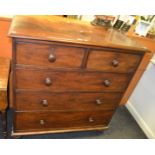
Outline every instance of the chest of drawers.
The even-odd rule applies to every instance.
[[[24,135],[37,134],[52,133],[76,131],[89,130],[99,130],[106,129],[120,101],[141,61],[147,50],[128,38],[116,31],[92,26],[87,23],[83,23],[78,21],[65,19],[60,17],[42,16],[16,16],[13,21],[10,31],[10,36],[13,37],[13,51],[12,74],[12,89],[11,106],[13,110],[13,128],[12,135]]]

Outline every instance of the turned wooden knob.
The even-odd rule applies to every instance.
[[[40,120],[40,125],[44,125],[45,123],[45,121],[44,120]]]
[[[112,84],[111,83],[109,80],[105,80],[104,83],[105,86],[108,87]]]
[[[50,54],[48,58],[49,62],[55,62],[56,60],[56,56],[54,54]]]
[[[91,117],[89,117],[89,122],[94,122],[94,119]]]
[[[45,84],[48,86],[50,86],[52,84],[52,80],[51,79],[47,77],[45,80]]]
[[[43,106],[48,106],[48,101],[46,100],[42,100],[42,102],[41,102]]]
[[[112,62],[112,64],[115,68],[116,67],[119,65],[119,61],[118,61],[114,59]]]
[[[96,102],[97,105],[101,105],[103,102],[99,99],[97,99]]]

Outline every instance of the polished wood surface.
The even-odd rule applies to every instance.
[[[2,90],[4,91],[0,90],[0,112],[5,112],[8,105],[7,98],[7,90]]]
[[[81,66],[84,53],[84,49],[82,48],[77,48],[68,46],[64,46],[58,45],[56,46],[40,44],[30,44],[18,43],[16,49],[17,47],[16,62],[18,64],[24,64],[31,65],[42,66],[50,68],[52,68],[63,67],[61,68],[69,67],[67,68],[72,67],[76,68]]]
[[[102,27],[96,26],[94,26],[87,22],[77,21],[79,20],[69,19],[65,18],[56,16],[15,16],[11,25],[10,32],[9,30],[9,35],[13,37],[23,38],[34,39],[42,40],[55,41],[73,43],[79,44],[92,45],[106,47],[111,47],[115,48],[116,47],[126,49],[138,50],[140,52],[147,51],[147,49],[137,42],[136,42],[122,34],[112,29],[108,29],[108,30]]]
[[[63,111],[70,110],[74,111],[79,110],[96,110],[107,109],[105,110],[115,109],[120,100],[122,96],[122,93],[78,93],[74,92],[68,93],[57,93],[43,92],[23,91],[19,91],[17,92],[16,93],[16,102],[15,109],[21,111],[26,111],[43,110],[47,110],[58,111],[56,110]]]
[[[10,68],[10,59],[6,58],[1,58],[0,56],[0,111],[2,115],[2,121],[3,133],[4,137],[6,137],[7,129],[7,117],[6,112],[8,105],[7,93],[8,85],[9,76]]]
[[[147,48],[153,53],[155,53],[155,39],[145,37],[139,36],[133,32],[131,34],[131,32],[126,35],[131,38],[132,39],[133,39],[141,44]]]
[[[9,75],[10,63],[10,59],[8,58],[4,58],[0,57],[0,90],[7,90],[8,82]]]
[[[72,91],[100,91],[104,92],[105,91],[123,92],[126,88],[130,80],[131,76],[132,75],[124,74],[104,73],[83,72],[69,71],[57,71],[43,70],[27,69],[16,69],[15,73],[16,75],[16,89],[26,89],[31,90],[29,89],[36,90],[44,90],[53,92]],[[106,86],[105,80],[106,82],[106,80],[110,82],[110,86]],[[49,84],[46,83],[46,81],[50,80]]]
[[[108,125],[123,95],[126,91],[131,80],[135,74],[139,65],[143,59],[145,53],[149,53],[148,50],[143,48],[133,41],[129,39],[124,35],[114,30],[97,27],[90,25],[90,24],[72,20],[68,22],[68,19],[48,16],[17,16],[14,20],[10,30],[10,34],[13,38],[12,89],[12,97],[13,119],[13,135],[23,135],[47,133],[89,130],[108,127]]]
[[[141,59],[141,56],[137,54],[138,55],[134,54],[121,53],[117,52],[103,51],[92,50],[89,55],[88,59],[87,68],[90,69],[112,72],[120,72],[127,73],[134,72],[136,69]]]
[[[101,131],[105,130],[109,128],[108,126],[99,125],[97,126],[87,126],[83,127],[82,125],[82,127],[68,128],[62,129],[62,128],[58,130],[56,129],[49,130],[37,131],[37,135],[44,134],[51,134],[68,132],[72,132],[87,131],[95,131],[93,130],[97,131]],[[20,137],[22,136],[20,135],[24,136],[25,134],[25,136],[30,135],[35,135],[36,133],[36,131],[30,131],[22,132],[24,131],[19,132],[21,131],[16,132],[12,131],[11,133],[12,137],[17,137],[15,136]]]
[[[102,124],[102,126],[107,126],[112,115],[113,111],[111,110],[107,111],[98,111],[97,113],[94,111],[87,111],[83,112],[79,111],[73,112],[35,112],[16,112],[15,115],[15,123],[14,130],[19,132],[20,131],[24,130],[27,131],[39,130],[39,131],[43,130],[56,129],[58,130],[63,128],[63,129],[79,127],[91,127],[96,126]]]

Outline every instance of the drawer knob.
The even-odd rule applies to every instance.
[[[96,102],[97,105],[101,105],[103,102],[99,99],[97,99]]]
[[[56,60],[56,56],[54,54],[50,54],[48,58],[49,62],[55,62]]]
[[[45,121],[44,120],[40,120],[40,125],[44,125],[45,123]]]
[[[114,59],[112,62],[112,64],[115,68],[116,67],[119,65],[119,61],[118,61]]]
[[[108,87],[112,84],[111,83],[109,80],[105,80],[104,83],[105,86]]]
[[[41,102],[43,106],[48,106],[48,101],[46,100],[42,100],[42,102]]]
[[[89,117],[89,122],[94,122],[94,119],[91,117]]]
[[[45,80],[45,84],[48,86],[49,86],[53,83],[52,82],[50,78],[46,78]]]

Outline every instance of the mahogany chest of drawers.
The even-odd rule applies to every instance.
[[[106,129],[120,101],[139,65],[144,56],[148,51],[137,43],[116,31],[111,29],[106,30],[106,29],[100,27],[92,26],[88,23],[84,23],[79,21],[51,16],[16,16],[13,20],[9,35],[13,38],[13,50],[12,73],[11,106],[13,110],[13,128],[12,135],[24,135],[50,133],[89,130],[99,130]]]

